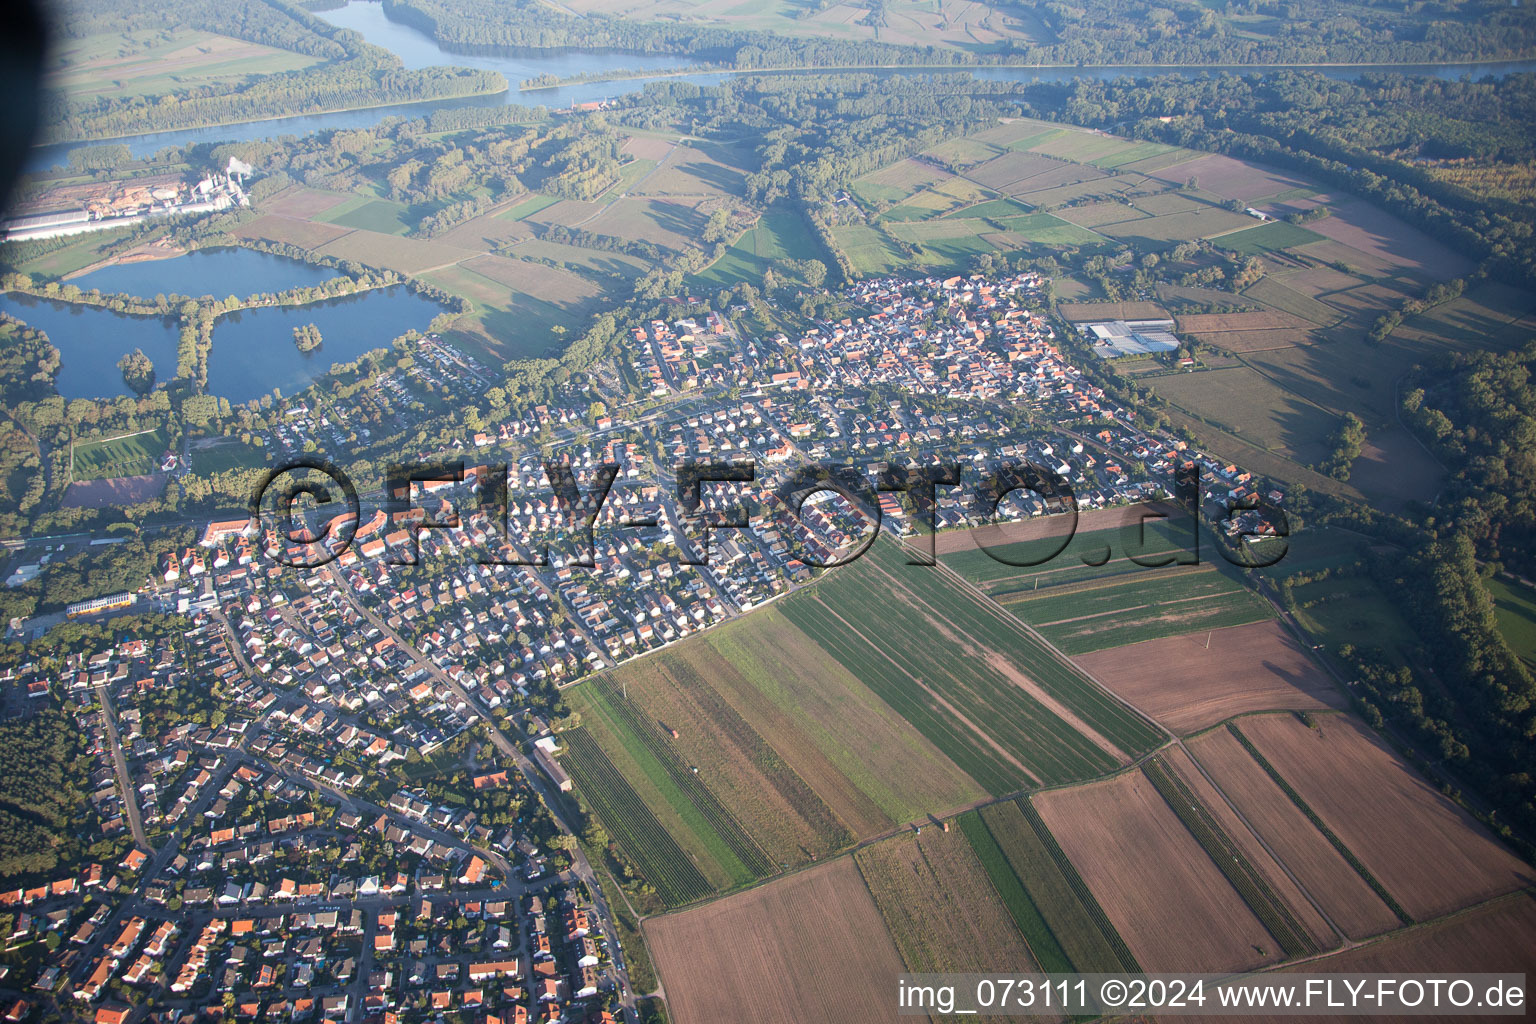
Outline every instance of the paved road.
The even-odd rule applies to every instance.
[[[451,690],[481,717],[496,748],[516,764],[530,786],[541,798],[563,833],[574,837],[574,831],[562,816],[560,803],[549,791],[543,775],[523,753],[518,745],[503,733],[489,713],[463,688],[405,638],[387,624],[381,616],[358,600],[349,588],[347,597],[355,609],[406,652],[426,667],[434,679]],[[586,884],[592,898],[599,927],[613,955],[612,973],[625,1015],[632,1023],[639,1020],[633,989],[623,962],[613,917],[595,873],[578,844],[572,854],[574,874]]]
[[[103,717],[123,799],[124,811],[128,818],[131,831],[137,846],[148,853],[150,849],[143,827],[136,793],[123,751],[113,708],[106,684],[98,683],[95,688],[103,709]]]

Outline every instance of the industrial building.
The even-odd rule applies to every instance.
[[[1093,343],[1093,352],[1101,358],[1110,359],[1176,351],[1180,346],[1179,339],[1171,332],[1175,326],[1173,320],[1144,320],[1130,321],[1117,320],[1076,323],[1072,325]]]

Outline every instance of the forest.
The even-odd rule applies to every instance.
[[[0,722],[0,877],[41,876],[62,866],[69,870],[84,855],[84,847],[76,833],[89,817],[80,783],[87,773],[75,763],[84,755],[81,733],[69,716],[56,709],[47,709],[29,717]]]

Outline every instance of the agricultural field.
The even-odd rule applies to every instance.
[[[1249,205],[1301,189],[1310,189],[1309,183],[1287,172],[1278,171],[1217,154],[1193,154],[1191,159],[1165,167],[1157,173],[1158,177],[1171,183],[1182,184],[1193,178],[1200,190],[1227,199],[1237,199]]]
[[[1536,974],[1536,896],[1524,891],[1427,925],[1404,930],[1375,942],[1296,968],[1305,971],[1384,973],[1432,972],[1451,964],[1475,964],[1479,971]]]
[[[292,186],[265,201],[261,207],[264,213],[293,218],[315,218],[326,211],[351,202],[357,197],[341,193],[302,186]]]
[[[648,807],[714,889],[731,889],[775,872],[775,864],[765,850],[743,826],[739,818],[706,783],[708,779],[696,773],[656,723],[620,695],[584,688],[579,701],[572,704],[582,713],[582,731],[607,758],[627,785]],[[593,796],[593,791],[583,789],[583,796]],[[606,827],[609,820],[599,813]]]
[[[1155,564],[1166,560],[1189,561],[1195,556],[1194,520],[1174,505],[1143,504],[1080,513],[1074,530],[1070,517],[1060,516],[953,531],[937,538],[936,551],[946,565],[991,598],[1022,600],[1045,594],[1052,588],[1158,571],[1132,560]]]
[[[879,27],[869,22],[867,8],[846,0],[811,10],[789,0],[775,0],[747,5],[728,0],[577,0],[569,6],[579,13],[646,21],[672,21],[768,31],[790,36],[813,36],[836,40],[877,40],[890,44],[959,48],[969,51],[979,46],[993,48],[1008,40],[1051,42],[1055,34],[1027,8],[1000,9],[971,0],[894,0],[885,10]]]
[[[207,32],[186,29],[102,33],[62,40],[50,58],[49,87],[80,98],[96,97],[152,99],[178,91],[211,86],[230,88],[263,76],[300,70],[321,63],[320,58]]]
[[[704,802],[727,806],[774,865],[785,866],[823,857],[850,844],[854,833],[776,751],[711,689],[700,669],[730,668],[724,661],[697,665],[681,658],[639,665],[618,680],[618,689],[607,678],[577,689],[574,704],[605,742],[627,742],[636,735],[667,764],[676,756],[716,800]],[[609,721],[616,713],[624,719],[625,730],[610,728]],[[713,653],[698,644],[695,654]]]
[[[588,313],[600,306],[601,287],[582,275],[534,263],[486,254],[422,275],[427,281],[472,301],[473,311],[456,322],[450,335],[471,341],[479,349],[497,354],[500,359],[540,355],[562,344],[553,327],[575,328]]]
[[[1323,240],[1323,236],[1302,227],[1278,221],[1224,235],[1220,240],[1221,247],[1246,255],[1258,255],[1295,248]]]
[[[1030,243],[1048,246],[1087,245],[1103,241],[1102,235],[1048,213],[1038,212],[1019,216],[998,218],[998,223],[1009,232],[1020,236]]]
[[[352,229],[323,244],[316,250],[322,254],[408,274],[419,274],[434,268],[454,264],[477,255],[476,251],[435,241],[399,237],[367,229]],[[338,225],[326,225],[334,229]]]
[[[409,207],[402,203],[359,194],[313,217],[316,221],[391,235],[402,235],[413,228],[417,218],[413,218]]]
[[[1184,749],[1172,748],[1146,762],[1142,770],[1277,942],[1288,958],[1322,952],[1339,946],[1341,939],[1242,818],[1238,816]]]
[[[328,244],[349,234],[349,229],[310,220],[299,219],[268,213],[264,213],[234,229],[231,233],[240,238],[285,243],[316,251]]]
[[[910,973],[986,970],[1029,971],[1037,963],[962,829],[952,826],[947,832],[937,825],[923,828],[920,833],[906,832],[857,851],[853,857]]]
[[[852,191],[860,198],[869,203],[882,201],[897,203],[936,183],[947,180],[951,177],[949,173],[933,165],[908,158],[856,179],[852,184]]]
[[[670,1018],[678,1024],[711,1024],[740,1018],[742,1007],[750,1006],[753,1024],[798,1024],[810,1020],[834,1020],[851,1024],[879,1024],[890,1019],[891,981],[903,971],[902,959],[852,857],[844,857],[748,891],[679,913],[649,918],[642,925],[645,942],[665,988]],[[812,908],[836,908],[832,913],[807,912]]]
[[[1327,440],[1337,421],[1336,415],[1278,387],[1272,379],[1247,366],[1161,376],[1149,383],[1157,395],[1260,447],[1309,464],[1321,461],[1327,454]]]
[[[1302,646],[1274,619],[1243,625],[1141,642],[1077,656],[1075,662],[1106,687],[1176,733],[1188,734],[1235,716],[1263,710],[1308,710],[1343,706],[1343,697]]]
[[[986,221],[972,219],[891,222],[883,227],[890,235],[913,246],[914,256],[905,262],[909,265],[953,268],[957,270],[965,267],[972,256],[995,250],[996,246],[985,237],[990,228]]]
[[[1311,716],[1310,725],[1291,713],[1245,718],[1237,728],[1271,768],[1360,861],[1413,920],[1425,920],[1536,882],[1536,873],[1493,840],[1476,821],[1415,774],[1406,763],[1352,717],[1335,715]],[[1350,779],[1350,786],[1338,785],[1339,779]]]
[[[1035,786],[1093,777],[1124,763],[1125,757],[1154,748],[1162,739],[1155,729],[1110,698],[1009,617],[970,594],[959,581],[942,572],[908,565],[896,546],[879,541],[855,564],[838,570],[812,591],[784,601],[784,614],[894,708],[991,793],[1004,794]]]
[[[1089,581],[1069,587],[1055,587],[1039,598],[1028,594],[1011,595],[1003,601],[1012,613],[1035,628],[1044,638],[1071,656],[1168,636],[1238,625],[1266,619],[1270,614],[1268,607],[1225,572],[1212,565],[1143,570],[1108,581]]]
[[[1153,785],[1140,771],[1128,771],[1108,780],[1039,794],[1032,803],[1144,971],[1221,971],[1249,969],[1279,961],[1284,956],[1278,944]]]
[[[652,199],[625,198],[616,200],[601,209],[597,216],[582,225],[583,229],[598,234],[651,242],[664,248],[681,251],[700,237],[708,217],[696,210],[694,199]]]
[[[855,271],[866,276],[874,276],[891,272],[903,264],[904,258],[879,229],[863,225],[847,225],[834,228],[833,235],[836,244],[848,257]]]
[[[1002,856],[1008,871],[1022,888],[1048,934],[1040,934],[1020,921],[1020,927],[1043,969],[1088,972],[1140,971],[1137,963],[1100,906],[1028,800],[1022,799],[990,805],[977,813],[987,836],[976,831],[970,815],[962,816],[961,823],[988,872],[1004,873],[990,849],[994,847]],[[1063,968],[1055,966],[1057,950],[1070,966]]]
[[[740,167],[740,155],[728,153],[720,155],[734,157],[738,162],[729,162],[697,145],[678,145],[653,163],[646,160],[634,161],[642,167],[632,169],[627,165],[621,172],[626,178],[619,191],[627,189],[635,196],[683,196],[697,198],[742,195],[745,190],[745,176]]]
[[[1297,585],[1292,590],[1297,605],[1296,619],[1310,635],[1330,650],[1336,650],[1343,644],[1377,648],[1398,664],[1409,664],[1419,643],[1417,635],[1391,597],[1366,573],[1333,575],[1328,579]],[[1286,561],[1279,565],[1290,568]]]
[[[1401,922],[1390,906],[1375,890],[1371,881],[1318,829],[1239,742],[1236,733],[1221,727],[1189,740],[1189,749],[1225,795],[1317,902],[1328,917],[1349,939],[1360,940],[1397,928]]]
[[[581,728],[564,732],[561,738],[567,749],[563,762],[572,777],[583,800],[665,904],[676,905],[698,899],[712,892],[713,888],[636,792],[625,780],[595,741]]]
[[[568,700],[581,715],[582,733],[609,755],[626,782],[691,852],[709,849],[716,864],[733,859],[755,877],[824,858],[858,840],[931,813],[943,813],[978,799],[984,792],[931,744],[775,610],[767,609],[568,691]],[[721,868],[711,876],[724,885],[729,871]]]
[[[506,210],[496,215],[507,220],[519,221],[540,212],[557,203],[558,199],[552,196],[540,195],[532,195],[515,203]]]
[[[167,450],[169,442],[164,432],[159,428],[127,435],[87,441],[76,442],[71,449],[71,476],[74,481],[148,475],[158,471],[161,457]]]
[[[1102,226],[1099,233],[1120,241],[1160,247],[1195,238],[1210,238],[1242,229],[1253,222],[1246,214],[1233,213],[1219,207],[1209,206],[1184,212]]]
[[[742,281],[760,285],[767,270],[774,269],[776,273],[785,273],[780,264],[783,260],[826,259],[821,247],[801,215],[789,209],[773,209],[764,214],[756,225],[745,232],[727,251],[723,257],[697,276],[702,283],[727,286]]]

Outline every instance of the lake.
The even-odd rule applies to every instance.
[[[349,362],[374,349],[387,347],[393,339],[413,328],[423,330],[443,308],[437,303],[398,286],[296,307],[265,307],[228,314],[216,320],[208,368],[208,392],[238,404],[280,389],[286,395],[299,393],[336,362]],[[179,329],[175,318],[132,315],[13,293],[0,293],[0,309],[46,333],[62,357],[56,387],[64,398],[101,398],[132,394],[115,366],[121,357],[138,347],[155,363],[157,382],[168,382],[176,373]],[[300,352],[293,342],[292,328],[313,322],[320,329],[324,344],[309,353]]]
[[[278,388],[285,396],[300,392],[337,362],[349,362],[374,349],[387,347],[393,339],[413,328],[423,331],[434,317],[445,310],[439,304],[398,286],[297,307],[265,307],[228,314],[216,320],[208,366],[208,392],[241,404]],[[312,352],[300,352],[294,344],[292,328],[312,323],[318,327],[324,343]]]
[[[176,319],[153,316],[136,316],[14,293],[0,294],[0,309],[45,332],[61,356],[56,388],[64,398],[99,398],[133,394],[115,366],[121,357],[138,347],[155,363],[157,381],[164,382],[176,375],[178,332]]]
[[[773,73],[760,71],[665,74],[690,63],[686,56],[570,50],[504,51],[491,55],[452,52],[418,29],[389,20],[381,4],[367,0],[353,0],[341,8],[315,13],[329,22],[358,31],[367,41],[391,50],[410,68],[444,65],[467,66],[501,71],[508,79],[511,90],[504,94],[269,119],[231,125],[142,134],[121,138],[135,157],[149,156],[168,146],[241,141],[337,129],[370,127],[391,116],[423,117],[436,110],[517,104],[558,108],[640,92],[646,82],[666,78],[712,87],[733,75]],[[1275,67],[1210,65],[1163,68],[1144,66],[1063,67],[988,66],[950,69],[971,72],[984,79],[1032,83],[1177,73],[1193,76],[1219,72],[1261,72],[1281,70]],[[1335,79],[1350,80],[1372,72],[1398,72],[1452,79],[1466,75],[1478,78],[1536,71],[1536,60],[1467,64],[1371,66],[1299,66]],[[519,91],[519,82],[546,73],[567,77],[584,73],[609,73],[619,71],[637,72],[633,77],[599,82],[583,82],[547,89]],[[61,143],[33,149],[27,169],[35,171],[66,162],[72,149],[97,143]],[[880,74],[932,74],[942,69],[886,68]]]
[[[211,295],[221,298],[233,293],[241,298],[260,293],[276,293],[295,288],[316,285],[339,276],[337,271],[286,257],[243,247],[216,247],[196,250],[170,259],[113,264],[69,280],[83,290],[99,289],[104,294],[120,293],[146,298],[162,293],[196,297]]]

